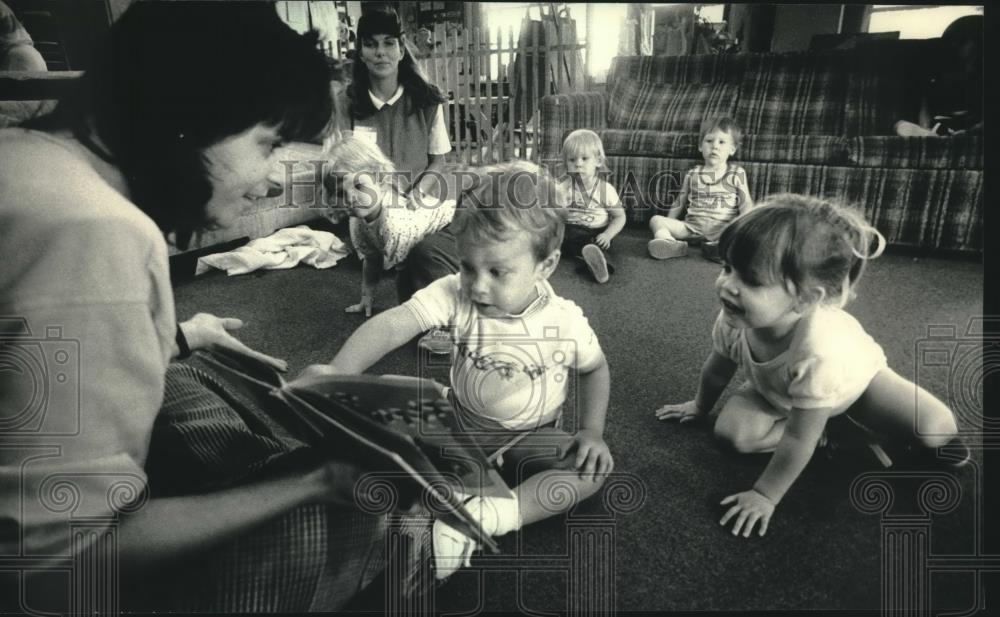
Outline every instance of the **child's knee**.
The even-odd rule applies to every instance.
[[[736,422],[730,421],[728,422],[720,417],[720,421],[716,422],[714,429],[714,436],[726,446],[741,454],[745,454],[758,452],[760,448],[760,437],[751,433],[743,426]]]
[[[713,431],[714,437],[726,446],[738,450],[737,445],[740,440],[738,427],[729,422],[720,421],[715,424]]]
[[[925,419],[920,422],[918,440],[924,445],[930,447],[937,447],[946,443],[958,434],[958,427],[954,416],[948,408],[942,405],[940,409],[935,409],[933,413],[928,413]]]

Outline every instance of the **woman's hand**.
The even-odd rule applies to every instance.
[[[725,525],[731,518],[736,517],[732,531],[733,535],[739,535],[742,528],[744,538],[749,537],[755,525],[759,522],[760,526],[758,535],[762,536],[766,533],[770,519],[773,514],[775,507],[775,503],[754,489],[729,496],[721,501],[721,505],[733,504],[720,521],[720,525]]]
[[[365,317],[371,317],[373,306],[373,297],[370,295],[362,295],[360,302],[350,306],[345,309],[345,313],[359,313],[364,312]]]
[[[694,400],[679,404],[667,404],[658,409],[654,413],[659,420],[678,420],[681,424],[699,420],[705,416],[706,414],[698,408],[695,401]]]
[[[579,431],[573,436],[573,440],[561,454],[561,458],[568,456],[574,451],[576,452],[574,467],[579,470],[581,478],[597,481],[599,477],[609,474],[612,470],[614,465],[610,451],[601,434],[596,431],[583,429]]]
[[[283,360],[253,350],[234,337],[229,331],[242,328],[244,324],[242,320],[235,318],[222,318],[206,313],[198,313],[188,320],[179,324],[191,350],[207,348],[213,345],[233,350],[263,362],[282,372],[287,371],[287,362]]]
[[[355,506],[357,502],[355,495],[355,487],[364,473],[359,467],[351,463],[342,461],[329,461],[310,473],[309,478],[315,486],[316,502],[327,504]]]

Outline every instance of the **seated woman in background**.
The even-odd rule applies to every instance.
[[[43,410],[28,414],[37,400],[36,381],[14,370],[0,373],[0,555],[90,555],[95,565],[108,558],[72,532],[80,518],[108,521],[85,539],[114,533],[116,568],[87,573],[117,598],[116,581],[99,579],[102,571],[136,579],[118,590],[156,583],[164,597],[143,609],[226,612],[338,610],[373,577],[370,556],[381,557],[385,518],[359,512],[351,493],[360,471],[352,464],[312,458],[277,470],[260,464],[253,474],[222,454],[218,463],[239,478],[211,486],[198,474],[181,474],[181,488],[164,492],[152,469],[162,419],[172,414],[238,416],[226,406],[233,399],[215,380],[190,365],[170,362],[191,349],[219,345],[249,353],[283,370],[285,363],[249,350],[227,332],[241,322],[200,314],[177,326],[164,236],[173,232],[181,248],[198,229],[229,226],[265,192],[276,148],[285,141],[321,138],[332,112],[327,66],[313,34],[298,35],[280,20],[272,4],[252,2],[138,2],[116,22],[75,91],[52,114],[0,132],[0,316],[0,342],[7,357],[30,357],[33,340],[71,350],[46,357],[50,370]],[[53,571],[20,582],[21,573],[0,571],[0,601],[21,610],[51,608],[38,603],[66,601],[43,589],[70,591],[69,581]],[[174,453],[167,452],[159,469],[182,468]],[[70,366],[56,387],[59,365]],[[76,500],[67,507],[60,499],[72,493]]]
[[[901,119],[895,126],[897,134],[903,136],[944,136],[983,131],[983,49],[984,19],[982,15],[967,15],[957,19],[948,26],[940,38],[935,61],[936,66],[921,93],[921,104],[916,123]]]
[[[352,80],[337,107],[342,114],[338,120],[339,128],[353,131],[355,135],[372,141],[390,158],[400,175],[399,184],[405,196],[414,191],[444,198],[440,178],[426,172],[443,169],[445,155],[452,150],[442,104],[448,100],[437,86],[429,82],[416,62],[397,13],[388,5],[377,5],[372,8],[366,8],[358,22]]]
[[[457,200],[458,192],[454,173],[446,173],[445,158],[451,147],[442,105],[447,99],[438,87],[427,80],[416,61],[396,11],[388,5],[376,5],[365,10],[358,23],[352,83],[335,105],[338,112],[337,129],[352,130],[353,136],[373,142],[392,162],[396,172],[396,184],[402,196],[422,205],[426,194],[428,203]],[[448,226],[424,236],[397,267],[397,292],[399,303],[405,302],[421,287],[443,276],[458,272],[457,245]],[[420,346],[434,353],[445,354],[451,350],[451,337],[444,329],[433,329],[421,339]]]

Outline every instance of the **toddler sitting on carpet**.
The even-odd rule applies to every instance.
[[[582,259],[598,283],[606,283],[614,269],[606,254],[614,237],[624,228],[626,217],[615,187],[599,177],[598,170],[604,166],[605,160],[604,148],[599,136],[591,130],[582,129],[571,132],[564,142],[562,152],[569,177],[561,184],[569,199],[563,249],[569,256]]]
[[[738,215],[752,208],[753,202],[749,193],[746,173],[743,168],[728,161],[740,145],[741,131],[731,119],[724,117],[705,121],[700,132],[700,150],[705,162],[686,173],[675,203],[666,216],[654,215],[649,223],[654,237],[648,244],[649,255],[657,259],[665,259],[687,255],[688,240],[701,240],[704,254],[709,259],[718,260],[717,240],[723,228]],[[686,212],[685,221],[679,219]]]
[[[610,385],[609,369],[598,340],[578,305],[559,296],[547,281],[559,262],[565,215],[559,188],[539,167],[522,161],[484,168],[478,185],[464,195],[453,222],[461,260],[461,272],[437,280],[405,302],[367,321],[351,336],[329,365],[310,366],[305,374],[359,374],[421,332],[450,325],[453,343],[450,373],[450,399],[461,425],[489,454],[503,454],[505,469],[517,473],[513,499],[469,496],[465,506],[489,534],[501,535],[564,511],[599,491],[614,462],[603,437]],[[439,520],[434,523],[434,547],[437,578],[445,578],[466,562],[475,547],[474,541]],[[575,434],[560,429],[570,370],[575,372],[582,396]]]

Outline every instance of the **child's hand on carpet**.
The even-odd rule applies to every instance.
[[[568,457],[575,449],[576,455],[574,466],[580,473],[581,479],[589,479],[596,482],[600,476],[608,475],[612,470],[614,465],[612,456],[608,447],[601,434],[597,431],[582,429],[573,436],[573,442],[566,447],[560,454],[560,458]]]
[[[731,495],[721,501],[721,505],[733,504],[719,522],[724,526],[734,515],[736,519],[733,525],[732,534],[739,535],[742,528],[744,538],[749,537],[755,525],[759,522],[760,524],[758,535],[763,536],[766,532],[771,517],[776,505],[769,499],[755,490],[750,490]]]
[[[371,317],[373,306],[373,297],[370,295],[363,295],[359,303],[350,306],[345,309],[345,313],[364,313],[366,317]]]
[[[678,404],[667,404],[658,409],[654,413],[659,420],[678,420],[681,424],[702,419],[706,414],[698,408],[697,403],[694,400]]]
[[[594,242],[601,248],[605,250],[610,249],[611,243],[612,238],[605,232],[599,234],[594,237]]]

